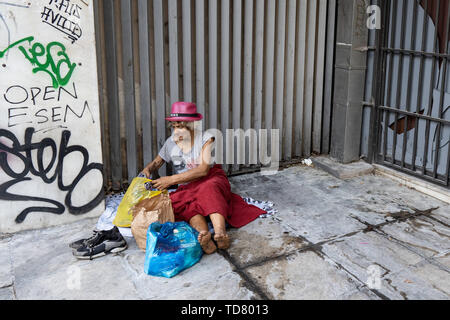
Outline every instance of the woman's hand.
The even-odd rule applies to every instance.
[[[141,173],[143,173],[146,177],[148,180],[150,177],[151,173],[148,167],[147,167],[143,169]]]
[[[157,172],[159,168],[163,165],[165,161],[158,155],[155,159],[144,168],[141,172],[142,173],[147,177],[145,178],[151,179],[151,175],[153,172]]]
[[[155,188],[161,191],[166,189],[174,184],[172,178],[172,177],[168,176],[170,177],[165,176],[167,177],[162,177],[151,182],[154,188]]]

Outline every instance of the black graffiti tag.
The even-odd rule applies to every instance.
[[[62,191],[67,193],[65,197],[65,204],[70,214],[77,215],[85,214],[97,206],[102,200],[104,196],[102,189],[93,200],[86,204],[81,206],[73,206],[72,199],[73,192],[80,181],[90,172],[94,170],[103,171],[103,165],[100,163],[89,163],[89,154],[86,148],[78,145],[69,146],[69,140],[71,135],[70,131],[66,130],[62,132],[61,140],[58,154],[56,142],[50,138],[45,138],[41,141],[36,143],[32,143],[32,137],[35,132],[35,128],[26,128],[24,143],[22,146],[16,136],[11,132],[4,129],[0,129],[0,168],[12,179],[0,185],[0,200],[13,201],[36,201],[49,203],[55,207],[30,207],[22,211],[15,219],[16,223],[22,223],[30,212],[45,212],[59,215],[65,213],[65,208],[63,204],[51,199],[14,194],[8,192],[9,188],[19,183],[31,180],[29,174],[41,178],[44,183],[50,184],[57,180],[58,188]],[[63,168],[64,158],[73,152],[80,152],[83,158],[83,163],[79,173],[71,183],[67,185],[64,184],[63,173]],[[12,155],[23,164],[23,168],[22,172],[15,172],[8,162],[8,155]],[[43,159],[44,151],[49,148],[51,149],[51,160],[46,166]],[[37,153],[37,169],[33,161],[32,154],[35,150]],[[56,169],[53,175],[49,176],[50,171],[54,168],[56,163]],[[10,141],[9,146],[4,143],[5,139]]]

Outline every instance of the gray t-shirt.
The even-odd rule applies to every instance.
[[[201,162],[201,152],[203,147],[210,139],[214,137],[213,135],[207,132],[203,132],[203,134],[197,134],[194,141],[194,145],[189,153],[184,153],[181,149],[175,142],[172,136],[169,137],[161,149],[159,155],[162,159],[168,163],[171,162],[174,170],[174,174],[182,173],[194,168],[198,167]],[[212,162],[211,167],[215,164]],[[214,149],[214,142],[213,147]]]

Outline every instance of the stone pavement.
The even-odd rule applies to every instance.
[[[230,230],[232,245],[230,250],[203,257],[199,263],[171,279],[147,276],[143,271],[145,253],[138,248],[133,238],[126,238],[130,248],[117,255],[111,255],[91,261],[75,260],[68,246],[70,242],[90,235],[97,219],[85,219],[75,223],[39,230],[26,231],[10,235],[0,235],[0,300],[7,299],[220,299],[233,300],[266,299],[450,299],[450,205],[398,184],[387,178],[371,174],[346,180],[340,180],[320,170],[305,166],[293,166],[273,176],[262,176],[258,173],[230,178],[234,192],[260,200],[274,201],[279,212],[275,217],[257,220],[243,228]]]

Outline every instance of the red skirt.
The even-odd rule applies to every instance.
[[[230,184],[224,171],[220,165],[216,165],[210,169],[208,175],[202,178],[181,186],[174,192],[170,193],[173,208],[176,221],[185,221],[189,223],[190,219],[198,214],[206,217],[214,213],[218,213],[224,216],[227,223],[233,227],[238,228],[242,227],[253,221],[261,215],[267,212],[253,205],[247,204],[241,196],[231,192]]]

